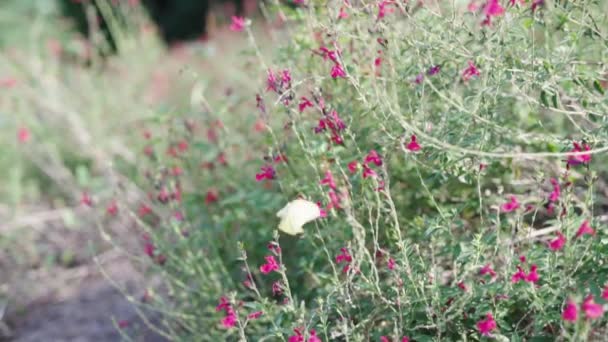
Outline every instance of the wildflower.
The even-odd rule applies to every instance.
[[[552,251],[556,251],[561,250],[564,246],[566,242],[566,238],[565,237],[561,232],[557,232],[557,237],[549,242],[549,247]]]
[[[175,211],[173,215],[173,218],[174,216],[175,220],[180,221],[180,222],[184,220],[184,214],[180,211]]]
[[[381,166],[383,163],[383,161],[379,154],[374,150],[371,150],[365,158],[365,163],[372,163],[376,165],[377,166]]]
[[[340,198],[333,189],[331,190],[329,190],[328,195],[330,199],[330,202],[328,206],[327,207],[328,210],[335,209],[339,209],[341,208],[340,204],[341,202]]]
[[[118,321],[118,327],[121,329],[123,329],[129,326],[129,321],[127,320],[122,320]]]
[[[302,227],[307,223],[321,217],[321,212],[319,207],[315,203],[302,199],[295,199],[289,203],[277,213],[277,217],[281,219],[278,228],[281,231],[290,235],[296,235],[304,232]]]
[[[265,165],[267,166],[262,166],[261,169],[262,172],[258,173],[255,176],[257,182],[261,181],[265,179],[270,180],[275,179],[276,173],[275,169],[270,165]]]
[[[378,4],[378,11],[377,20],[383,19],[386,15],[387,14],[392,12],[394,10],[386,7],[392,3],[392,1],[388,0],[381,0]]]
[[[422,73],[420,73],[415,77],[414,82],[414,83],[418,84],[422,84],[422,83],[424,80],[424,74]]]
[[[340,248],[341,253],[336,256],[335,261],[338,264],[345,263],[345,267],[344,265],[342,272],[347,273],[350,267],[350,263],[352,262],[352,257],[348,251],[345,247],[341,247],[343,248]]]
[[[428,76],[432,76],[438,74],[440,72],[441,68],[441,66],[439,65],[434,65],[428,69],[427,74]]]
[[[327,217],[327,212],[324,210],[322,204],[321,206],[321,202],[318,202],[316,203],[318,208],[319,208],[320,213],[320,217],[322,218]]]
[[[312,329],[311,328],[310,333],[309,331],[310,335],[307,341],[308,342],[322,342],[322,341],[317,335],[316,330]]]
[[[332,189],[336,189],[336,185],[332,174],[330,170],[327,170],[325,174],[325,176],[320,182],[321,185],[327,185]]]
[[[525,263],[526,261],[527,260],[525,255],[521,255],[519,258],[519,260],[521,263]]]
[[[348,18],[348,14],[344,8],[345,7],[341,7],[339,11],[338,18],[339,19],[344,19]]]
[[[356,173],[359,166],[357,160],[350,162],[347,166],[350,173]]]
[[[304,336],[303,336],[300,328],[294,328],[294,331],[295,335],[290,336],[288,340],[288,342],[304,342]]]
[[[504,9],[497,0],[488,0],[483,10],[486,17],[485,19],[482,23],[482,25],[491,25],[491,21],[492,17],[495,17],[500,16],[504,14]]]
[[[576,235],[576,238],[580,237],[586,234],[590,235],[594,235],[595,234],[595,230],[591,227],[588,220],[585,220],[581,225],[577,231],[575,237]]]
[[[555,202],[559,199],[561,192],[560,186],[558,181],[554,178],[551,178],[550,181],[553,187],[553,189],[549,196],[549,202],[551,203]]]
[[[91,198],[88,193],[86,191],[82,193],[80,201],[81,204],[90,207],[92,207],[93,203]]]
[[[485,319],[477,322],[476,326],[480,333],[484,336],[489,336],[491,332],[497,328],[497,325],[491,313],[487,313]]]
[[[30,141],[31,136],[30,132],[28,128],[24,126],[23,126],[19,128],[17,134],[17,138],[20,143],[26,143]]]
[[[544,0],[533,0],[532,3],[531,8],[532,12],[535,12],[537,8],[543,5],[544,5]]]
[[[305,97],[301,97],[298,107],[300,113],[304,111],[307,107],[313,107],[313,105],[311,101]]]
[[[410,341],[409,337],[405,336],[401,339],[401,342],[410,342]]]
[[[153,155],[154,151],[153,152],[153,147],[149,145],[147,145],[144,149],[144,154],[149,157],[151,157]]]
[[[416,152],[421,150],[421,146],[418,144],[416,135],[412,135],[410,139],[410,142],[406,145],[406,149],[412,152]]]
[[[346,127],[346,125],[342,120],[339,115],[337,111],[333,110],[327,115],[327,124],[332,131],[337,132],[344,130]]]
[[[389,338],[385,336],[381,336],[380,338],[380,342],[390,342]]]
[[[263,311],[255,311],[257,312],[250,313],[247,317],[248,319],[253,320],[257,319],[263,315]]]
[[[461,290],[466,292],[467,291],[467,287],[465,283],[462,281],[461,281],[457,283],[457,285]]]
[[[222,326],[225,328],[230,328],[234,327],[237,323],[237,317],[233,310],[230,310],[227,314],[221,321]]]
[[[473,62],[474,61],[468,61],[468,66],[462,73],[462,77],[465,82],[469,80],[473,77],[476,76],[480,76],[480,72],[479,71]]]
[[[205,204],[207,204],[207,205],[218,201],[219,197],[219,191],[216,189],[212,189],[208,191],[207,192],[205,198]]]
[[[267,74],[268,72],[267,79],[267,86],[266,91],[271,90],[275,91],[276,92],[278,91],[277,86],[277,81],[276,77],[274,73],[271,69],[268,69]]]
[[[283,292],[281,284],[279,281],[277,281],[272,284],[272,292],[274,296],[279,295]]]
[[[267,246],[268,250],[272,252],[276,255],[280,255],[281,253],[281,249],[277,242],[272,241],[270,242],[269,242]]]
[[[138,211],[139,216],[142,217],[147,216],[147,215],[152,213],[152,209],[148,206],[145,204],[141,204]]]
[[[534,264],[530,266],[530,272],[526,275],[524,280],[527,282],[532,283],[537,283],[539,280],[539,275],[537,271],[538,267]]]
[[[500,207],[501,212],[503,212],[507,213],[512,212],[516,210],[520,207],[520,205],[516,197],[514,196],[510,196],[509,198],[509,202],[503,203]]]
[[[264,274],[268,274],[274,271],[278,271],[280,268],[273,255],[265,257],[266,263],[260,266],[260,271]]]
[[[232,20],[230,27],[230,31],[231,30],[234,32],[242,32],[245,26],[245,18],[236,16],[232,16],[231,20]]]
[[[150,257],[151,258],[155,257],[154,256],[155,247],[153,243],[151,241],[147,240],[144,244],[144,253]]]
[[[375,58],[374,62],[374,66],[376,67],[380,67],[382,63],[382,58],[381,56],[382,50],[378,50],[378,57]]]
[[[595,319],[601,317],[603,314],[603,306],[599,304],[595,303],[592,295],[588,295],[584,300],[581,306],[581,308],[584,312],[587,319]]]
[[[334,65],[331,70],[330,74],[332,78],[336,79],[337,78],[342,78],[346,77],[346,74],[344,70],[340,64],[334,64]]]
[[[377,174],[373,169],[369,168],[367,164],[363,164],[363,178],[367,178],[369,177],[374,178],[378,175]]]
[[[388,269],[390,270],[394,270],[396,265],[396,263],[394,259],[393,258],[389,258],[387,264]]]
[[[571,300],[568,300],[566,304],[562,313],[562,319],[565,321],[571,322],[575,322],[577,320],[578,316],[578,309],[575,302]]]
[[[589,154],[582,154],[580,155],[574,155],[568,156],[567,163],[568,166],[574,166],[582,164],[588,164],[591,160],[591,155]],[[578,143],[573,141],[573,149],[569,152],[576,153],[590,150],[590,146],[585,143],[584,142],[582,146]]]
[[[0,87],[3,88],[10,88],[14,87],[17,83],[17,79],[12,77],[8,77],[6,78],[0,79]]]
[[[117,206],[116,201],[112,200],[106,209],[107,214],[113,216],[115,216],[116,215],[118,211],[118,207]]]
[[[283,162],[287,163],[287,158],[285,154],[284,153],[280,153],[276,155],[273,160],[276,164]]]
[[[480,269],[479,274],[483,276],[484,275],[490,275],[493,279],[496,275],[496,273],[492,268],[490,264],[486,264]]]
[[[178,147],[179,152],[182,153],[186,151],[188,149],[189,145],[187,141],[183,140],[179,142],[177,147]]]
[[[526,274],[521,267],[522,266],[517,266],[518,271],[512,276],[511,281],[512,283],[516,283],[520,281],[521,280],[525,280],[527,276]]]

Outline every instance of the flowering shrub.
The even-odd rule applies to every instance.
[[[309,341],[356,340],[411,341],[480,339],[486,337],[507,340],[598,338],[607,334],[603,311],[608,298],[606,215],[606,152],[608,148],[606,80],[607,3],[602,1],[516,1],[428,2],[380,0],[375,2],[341,1],[329,2],[297,1],[295,9],[273,8],[289,28],[290,38],[272,61],[264,59],[247,18],[232,18],[232,35],[248,35],[252,54],[246,55],[262,70],[246,70],[258,83],[240,86],[232,93],[194,103],[201,112],[183,117],[168,115],[144,134],[140,157],[145,179],[139,184],[149,192],[136,211],[142,238],[142,256],[165,281],[166,293],[147,300],[147,304],[163,308],[166,335],[176,338]],[[304,235],[294,237],[278,231],[277,211],[298,197],[318,204],[320,216],[304,226]],[[107,212],[116,213],[115,202],[109,202]]]

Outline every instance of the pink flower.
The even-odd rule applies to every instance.
[[[30,132],[28,128],[24,126],[23,126],[19,128],[17,134],[17,138],[20,143],[26,143],[30,141],[31,136]]]
[[[82,193],[80,203],[83,205],[90,207],[92,207],[93,203],[91,198],[88,193],[86,191]]]
[[[380,342],[390,342],[389,338],[385,336],[381,336],[380,338]]]
[[[345,267],[344,265],[342,272],[347,273],[350,268],[350,264],[352,261],[352,257],[348,251],[345,247],[340,248],[341,252],[340,254],[336,256],[335,260],[337,264],[345,263]]]
[[[550,193],[549,198],[549,202],[554,203],[552,202],[556,202],[559,198],[561,193],[560,185],[558,181],[554,178],[551,178],[550,181],[553,187],[553,191]]]
[[[342,78],[346,77],[346,74],[344,70],[340,64],[334,64],[334,65],[331,70],[331,74],[330,72],[331,77],[335,79],[338,78]]]
[[[307,107],[313,107],[313,105],[311,101],[305,97],[301,97],[301,100],[298,106],[299,111],[300,113],[304,111]]]
[[[557,232],[557,237],[549,242],[549,248],[553,251],[557,251],[561,250],[564,246],[566,242],[566,238],[565,237],[561,232]]]
[[[325,174],[325,176],[320,182],[321,185],[326,185],[330,187],[332,189],[336,189],[336,185],[332,174],[330,170],[327,170]]]
[[[532,12],[535,12],[537,8],[543,5],[544,5],[544,0],[533,0],[532,3],[531,8]]]
[[[601,298],[608,301],[608,285],[605,285],[602,292]]]
[[[141,204],[138,210],[138,213],[140,217],[143,217],[148,215],[152,213],[152,209],[148,206],[145,204]]]
[[[424,74],[422,73],[420,73],[415,77],[414,82],[414,83],[418,84],[422,84],[422,83],[424,80]]]
[[[467,287],[465,283],[462,281],[460,282],[458,282],[457,285],[461,290],[466,292],[467,291]]]
[[[493,17],[495,17],[500,16],[504,14],[504,9],[497,0],[488,0],[488,1],[485,6],[483,11],[486,16],[485,20],[482,23],[482,25],[491,25],[492,16]]]
[[[310,335],[307,341],[308,342],[322,342],[322,341],[317,335],[316,330],[312,329],[310,331]]]
[[[430,67],[427,72],[427,75],[431,76],[435,75],[439,73],[441,69],[441,66],[439,65],[435,65],[431,67]]]
[[[281,80],[283,84],[288,84],[291,82],[292,78],[289,70],[288,69],[284,69],[286,70],[283,70],[281,76]]]
[[[327,205],[327,210],[336,209],[340,209],[341,207],[340,202],[341,204],[341,200],[337,193],[332,189],[333,190],[329,190],[328,195],[330,199],[330,202],[328,206]]]
[[[575,322],[577,320],[578,316],[578,310],[577,306],[575,302],[571,300],[568,300],[566,304],[562,313],[562,319],[565,321],[571,322]]]
[[[205,198],[205,204],[207,204],[207,205],[218,201],[219,197],[219,191],[216,189],[212,189],[208,191],[207,192]]]
[[[304,342],[304,336],[303,336],[300,328],[294,328],[294,331],[295,335],[290,336],[288,340],[288,342]]]
[[[257,319],[263,315],[263,311],[255,311],[257,312],[250,313],[247,317],[248,319],[253,320]]]
[[[319,207],[320,213],[320,217],[323,218],[327,217],[327,211],[324,210],[322,205],[321,202],[317,202],[317,206]]]
[[[234,311],[230,310],[227,314],[221,321],[221,323],[224,328],[230,328],[234,327],[237,323],[237,317]]]
[[[5,88],[10,88],[14,87],[17,83],[17,79],[11,77],[7,77],[7,78],[0,79],[0,87]]]
[[[365,163],[372,163],[376,165],[377,166],[381,166],[383,163],[383,161],[379,154],[374,150],[371,150],[365,158]]]
[[[487,313],[485,319],[477,322],[476,326],[480,333],[484,336],[489,336],[491,332],[497,328],[497,325],[491,313]]]
[[[525,280],[527,276],[526,274],[521,267],[522,266],[517,266],[518,271],[512,276],[511,281],[512,283],[516,283],[522,280]]]
[[[590,296],[586,297],[581,306],[581,308],[584,312],[587,319],[595,319],[601,317],[603,314],[603,306],[599,304],[595,303],[592,295],[588,295]]]
[[[116,215],[118,211],[118,207],[117,206],[116,201],[112,200],[108,206],[107,205],[106,211],[108,215],[114,216]]]
[[[496,275],[496,273],[492,268],[490,264],[486,264],[480,269],[479,274],[483,276],[484,275],[490,275],[493,279]]]
[[[462,77],[464,81],[469,81],[472,77],[476,76],[480,76],[480,72],[479,71],[473,62],[469,60],[468,62],[468,66],[462,73]]]
[[[393,9],[390,9],[386,7],[392,3],[392,1],[388,0],[381,0],[378,4],[378,11],[377,20],[383,19],[386,15],[387,14],[393,12]]]
[[[266,91],[271,90],[276,92],[278,91],[277,86],[277,81],[276,76],[272,70],[270,69],[268,69],[267,74],[267,86]]]
[[[356,160],[349,163],[348,162],[348,166],[347,166],[350,173],[356,173],[359,165],[358,164],[358,160],[357,162]]]
[[[389,258],[387,264],[388,269],[390,270],[394,270],[396,265],[396,263],[394,259],[393,258]]]
[[[588,164],[591,160],[591,155],[589,154],[582,154],[580,155],[568,156],[567,163],[568,166],[574,166],[582,164]],[[575,142],[573,142],[573,148],[571,151],[572,153],[576,153],[590,150],[590,146],[585,143],[583,143],[582,148],[579,143]]]
[[[344,8],[345,7],[341,7],[338,15],[338,19],[344,19],[348,18],[348,14]]]
[[[377,174],[373,169],[369,168],[367,164],[363,164],[363,178],[374,178],[378,175]]]
[[[509,198],[509,202],[503,203],[500,207],[501,212],[503,212],[507,213],[512,212],[516,210],[520,207],[520,205],[516,197],[514,196],[510,196]]]
[[[577,231],[575,236],[577,238],[587,234],[590,235],[595,235],[595,231],[590,225],[588,220],[585,220],[581,225]]]
[[[262,172],[258,173],[255,176],[257,182],[261,181],[265,179],[270,180],[275,179],[276,173],[275,169],[270,165],[265,165],[267,166],[262,166],[261,169]]]
[[[268,274],[274,271],[278,271],[280,268],[273,255],[265,257],[266,263],[260,266],[260,271],[264,274]]]
[[[406,150],[407,149],[412,152],[415,152],[420,151],[421,147],[419,144],[418,144],[416,135],[412,135],[410,141],[406,146]]]
[[[231,20],[232,20],[230,27],[230,31],[231,30],[235,32],[242,32],[245,26],[245,18],[236,16],[232,16]]]
[[[410,342],[410,341],[409,337],[405,336],[401,339],[401,342]]]
[[[527,282],[532,283],[537,283],[539,280],[539,275],[537,271],[538,267],[534,264],[530,266],[530,271],[526,276],[524,280]]]

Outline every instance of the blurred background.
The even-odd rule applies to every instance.
[[[153,280],[140,273],[114,246],[111,236],[125,246],[141,249],[141,238],[128,231],[133,222],[128,219],[112,220],[108,211],[102,216],[87,206],[113,197],[106,180],[135,174],[143,146],[133,132],[146,131],[146,124],[166,111],[191,113],[190,99],[194,83],[220,95],[229,92],[229,84],[242,84],[245,88],[253,82],[228,66],[242,64],[241,50],[246,44],[246,36],[228,30],[232,16],[245,16],[264,23],[252,26],[263,42],[272,40],[268,27],[264,5],[254,0],[145,0],[97,1],[75,0],[1,0],[0,8],[0,190],[0,341],[114,341],[120,339],[120,329],[129,324],[143,340],[163,340],[138,323],[138,315],[125,298],[125,292],[141,299],[154,284]],[[120,170],[118,175],[109,170]]]

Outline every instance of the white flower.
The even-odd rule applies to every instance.
[[[290,202],[276,214],[282,220],[279,224],[278,229],[289,235],[296,235],[304,232],[301,226],[322,216],[319,207],[315,203],[302,199],[297,199]]]

